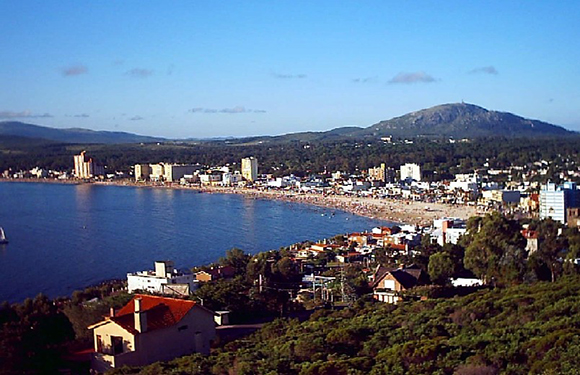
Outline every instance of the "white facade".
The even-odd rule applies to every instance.
[[[403,165],[400,167],[400,179],[402,180],[411,179],[417,181],[421,181],[421,172],[420,167],[418,164],[412,163],[408,163]]]
[[[462,190],[466,192],[477,192],[479,183],[480,183],[480,177],[476,173],[472,174],[455,174],[455,180],[450,182],[449,189],[454,190]]]
[[[165,181],[171,182],[178,181],[186,175],[192,175],[198,168],[197,166],[191,165],[166,164],[165,164],[164,167],[164,175]]]
[[[173,268],[173,262],[169,261],[155,261],[155,271],[149,270],[140,272],[130,273],[127,274],[128,286],[128,292],[132,293],[138,290],[154,293],[161,293],[173,284],[188,284],[190,292],[194,290],[195,286],[193,274],[189,272],[187,273],[179,272]]]
[[[232,173],[228,171],[228,172],[224,173],[222,177],[222,182],[224,186],[234,186],[238,184],[238,183],[242,181],[242,176],[240,173],[236,172],[237,173]]]
[[[222,182],[222,173],[205,173],[199,175],[199,178],[202,185],[211,185],[218,184]]]
[[[157,164],[151,164],[149,165],[150,169],[150,180],[154,181],[158,181],[162,179],[164,176],[164,165],[161,163]]]
[[[243,177],[248,181],[253,181],[257,180],[258,172],[258,161],[257,159],[253,157],[248,157],[250,158],[243,158],[241,162],[241,172]]]
[[[96,176],[104,175],[104,167],[95,162],[91,157],[87,159],[86,152],[82,151],[79,155],[74,155],[74,160],[75,176],[78,178],[85,179],[92,178]]]
[[[136,181],[148,180],[150,173],[151,175],[151,167],[147,164],[136,164],[134,167],[134,176]]]
[[[571,182],[567,182],[558,187],[555,183],[550,183],[543,185],[540,191],[540,219],[544,219],[549,217],[555,220],[563,223],[567,223],[567,209],[578,207],[580,204],[580,193],[577,189],[576,184]]]

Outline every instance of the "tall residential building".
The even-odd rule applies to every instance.
[[[97,176],[104,175],[104,167],[100,165],[91,158],[88,158],[85,151],[83,151],[78,155],[74,155],[74,161],[75,177],[83,179],[91,178]]]
[[[580,207],[580,192],[577,188],[576,184],[572,182],[566,182],[562,185],[557,185],[554,183],[549,183],[545,185],[542,185],[540,192],[540,219],[544,219],[549,217],[555,220],[567,224],[567,208],[573,208]]]
[[[165,181],[170,182],[178,181],[186,175],[193,175],[195,171],[200,170],[199,166],[191,165],[166,164],[165,164],[164,167],[164,177]]]
[[[411,179],[417,181],[421,181],[421,172],[420,167],[418,164],[412,163],[408,163],[400,166],[400,179],[402,180]]]
[[[244,178],[248,181],[252,181],[252,182],[256,180],[258,175],[258,160],[254,157],[250,157],[248,158],[243,158],[241,162],[241,170],[243,178]]]
[[[385,163],[381,163],[380,167],[370,168],[368,171],[369,178],[372,180],[385,182],[386,180],[386,167]]]
[[[150,176],[149,176],[152,181],[159,181],[163,179],[165,174],[164,173],[164,165],[163,163],[159,163],[157,164],[151,164],[149,165],[150,169]]]
[[[147,164],[136,164],[134,167],[134,176],[136,181],[143,181],[148,180],[151,173],[151,169],[149,165]]]

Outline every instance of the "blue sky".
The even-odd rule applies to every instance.
[[[376,122],[435,105],[463,101],[561,125],[580,131],[580,1],[181,1],[52,1],[4,0],[0,2],[0,121],[14,120],[61,128],[78,127],[178,138],[279,134],[302,131],[320,131],[348,125],[368,126]]]

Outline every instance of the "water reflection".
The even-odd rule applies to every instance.
[[[0,183],[0,199],[5,198],[0,206],[0,225],[10,219],[7,231],[11,241],[8,247],[0,249],[0,300],[18,301],[42,291],[51,296],[67,295],[76,289],[111,278],[126,278],[126,273],[151,268],[155,260],[172,259],[178,267],[190,267],[215,261],[233,246],[252,253],[274,249],[308,239],[318,239],[340,233],[370,228],[378,222],[338,212],[334,220],[330,220],[309,206],[290,203],[248,199],[234,195],[206,194],[177,190],[85,185],[28,184]]]

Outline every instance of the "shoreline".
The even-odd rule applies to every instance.
[[[473,206],[463,205],[453,205],[435,202],[425,202],[401,199],[364,197],[344,195],[298,192],[294,191],[230,187],[204,186],[185,186],[174,183],[168,183],[135,182],[130,180],[114,181],[104,181],[88,182],[72,180],[25,179],[0,179],[0,181],[17,182],[58,183],[79,185],[84,184],[91,184],[109,186],[122,186],[184,190],[196,191],[200,193],[219,194],[237,194],[252,199],[266,199],[313,205],[319,207],[344,211],[353,214],[379,220],[388,221],[395,224],[407,224],[423,226],[431,226],[434,219],[445,217],[460,218],[466,220],[470,217],[478,215],[477,209]]]

